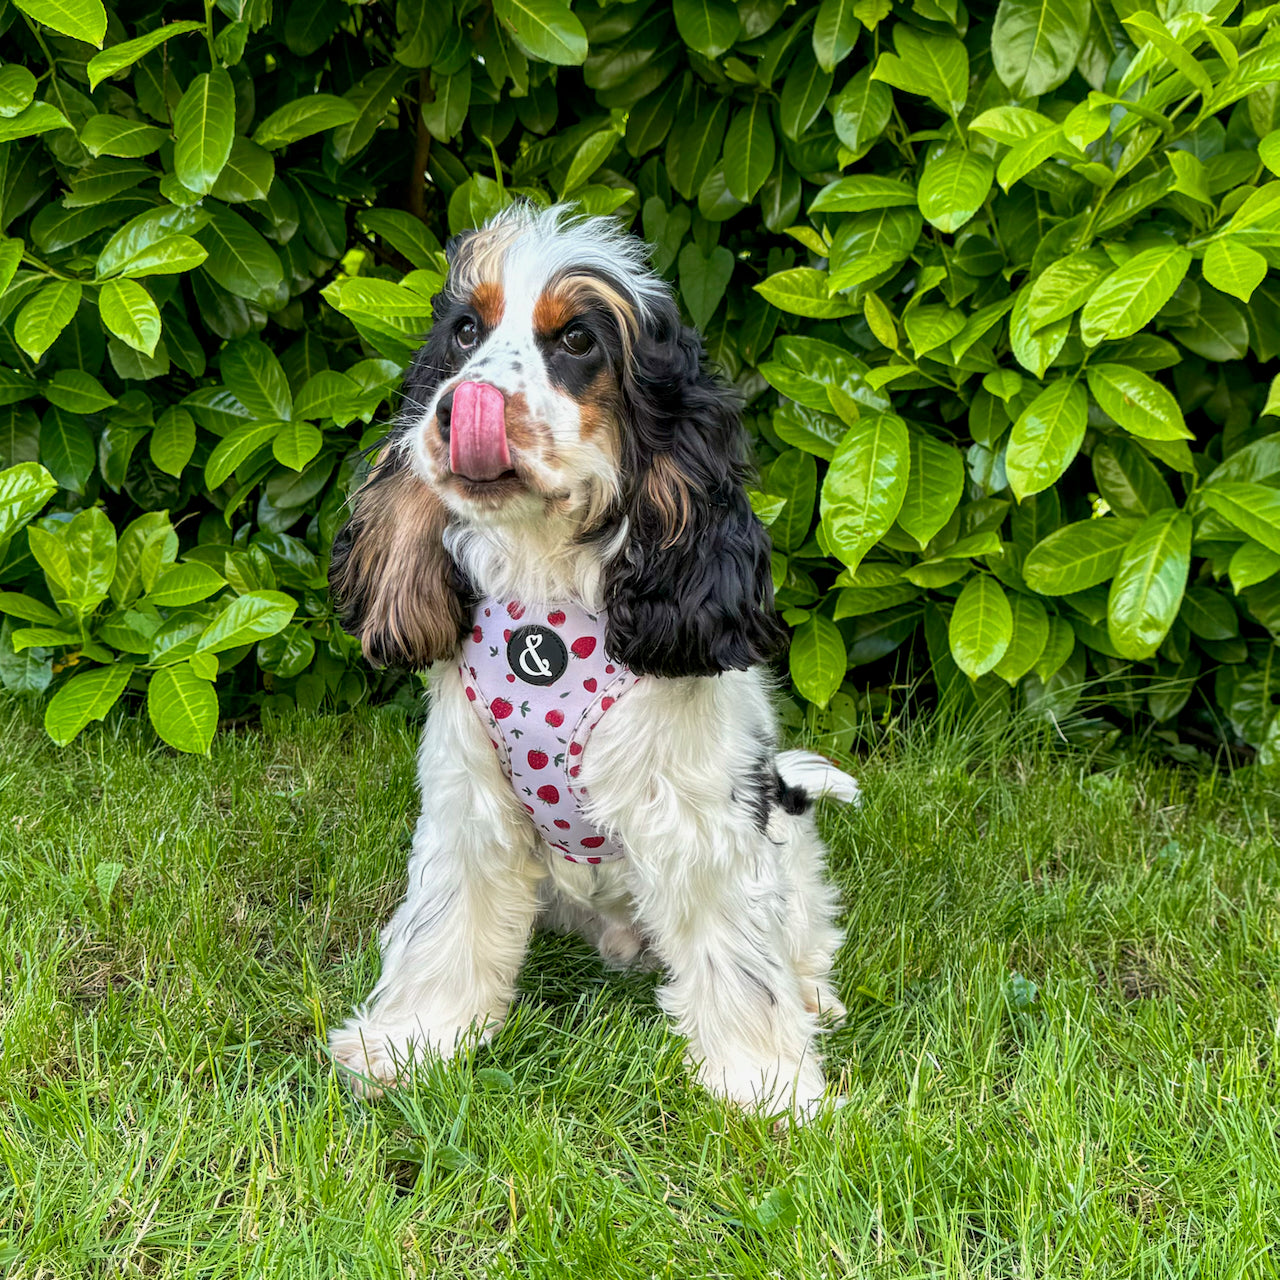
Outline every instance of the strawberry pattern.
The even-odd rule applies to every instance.
[[[488,598],[477,604],[470,634],[464,639],[459,672],[467,697],[486,729],[517,797],[547,842],[571,861],[593,865],[620,857],[625,850],[613,836],[596,828],[582,812],[589,794],[577,781],[585,748],[600,719],[639,679],[623,664],[608,657],[604,645],[605,616],[568,604],[540,611],[522,602]],[[509,653],[513,624],[550,629],[568,651],[565,668],[550,684],[533,684],[513,666]],[[556,644],[554,637],[546,637],[545,653]]]

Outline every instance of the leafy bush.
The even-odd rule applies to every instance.
[[[13,0],[2,17],[0,85],[0,365],[2,486],[0,679],[15,691],[55,690],[46,724],[64,742],[130,691],[145,695],[157,732],[180,749],[204,749],[218,716],[262,703],[347,704],[391,691],[397,676],[370,674],[334,620],[324,587],[327,550],[364,448],[380,435],[443,272],[441,240],[516,198],[569,200],[634,221],[746,401],[762,470],[756,507],[773,528],[777,597],[795,634],[790,670],[815,727],[841,738],[901,654],[924,657],[941,692],[1000,713],[1015,698],[1059,715],[1089,678],[1119,714],[1229,730],[1273,760],[1280,754],[1280,430],[1280,394],[1263,375],[1280,341],[1280,43],[1275,9],[1187,0],[1009,0],[967,9],[956,0],[673,0],[567,5],[556,0],[220,1],[214,7]]]

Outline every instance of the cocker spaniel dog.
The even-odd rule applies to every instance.
[[[334,545],[330,583],[343,620],[372,663],[429,669],[429,714],[418,759],[422,804],[409,864],[407,894],[381,936],[382,974],[368,1001],[330,1037],[333,1054],[367,1092],[393,1083],[418,1054],[450,1054],[472,1034],[487,1038],[504,1022],[531,931],[537,924],[582,932],[608,961],[624,964],[652,954],[668,973],[659,1000],[688,1042],[688,1056],[704,1086],[742,1104],[807,1113],[825,1088],[814,1039],[824,1020],[844,1012],[829,983],[839,932],[810,799],[821,792],[852,801],[855,782],[816,754],[778,750],[766,663],[785,643],[772,606],[769,539],[747,501],[745,441],[732,393],[706,368],[699,336],[682,325],[666,284],[647,267],[645,246],[610,221],[518,205],[450,243],[448,281],[434,302],[434,326],[406,377],[404,409]]]

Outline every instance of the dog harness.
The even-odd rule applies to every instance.
[[[596,864],[623,856],[621,843],[598,829],[582,814],[588,792],[577,783],[583,755],[591,734],[604,715],[639,679],[623,664],[610,658],[604,647],[605,617],[569,604],[535,615],[519,602],[488,597],[475,608],[472,631],[464,642],[459,670],[467,696],[487,730],[507,778],[548,844],[573,862]]]

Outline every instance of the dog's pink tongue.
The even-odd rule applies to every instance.
[[[495,386],[476,382],[464,382],[457,387],[454,393],[450,418],[450,467],[454,473],[479,481],[495,479],[512,467],[505,428],[503,395]]]

